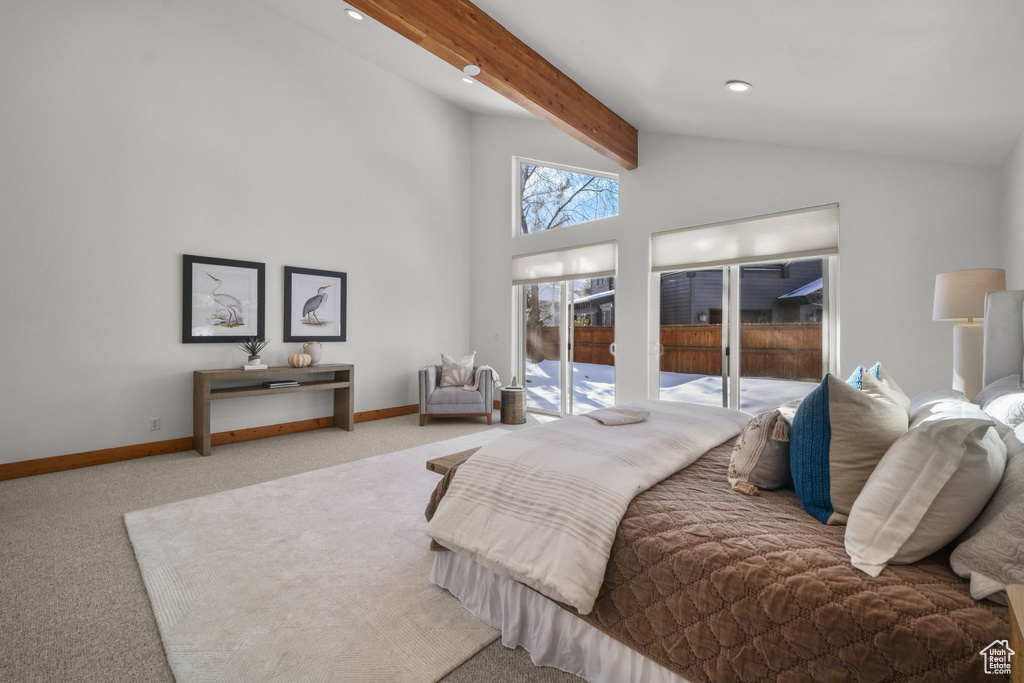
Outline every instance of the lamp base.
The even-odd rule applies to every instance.
[[[968,399],[972,400],[981,391],[983,358],[984,325],[979,324],[959,324],[954,327],[954,356],[953,389],[964,393]]]

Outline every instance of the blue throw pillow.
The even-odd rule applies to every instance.
[[[863,390],[863,376],[866,371],[870,373],[875,379],[879,379],[879,375],[881,368],[881,363],[879,362],[874,365],[870,370],[866,370],[863,365],[858,365],[846,383],[860,390]]]
[[[829,482],[828,454],[831,440],[831,428],[828,402],[829,396],[829,379],[832,375],[828,374],[818,387],[805,396],[794,417],[790,430],[790,461],[791,475],[801,503],[807,512],[826,524],[833,511],[828,494]],[[860,385],[860,373],[855,371],[857,384]],[[854,387],[852,375],[848,383]],[[863,366],[859,366],[857,370],[863,372]]]
[[[908,413],[900,403],[889,398],[891,394],[871,372],[859,372],[860,388],[828,374],[817,387],[804,398],[793,419],[790,431],[790,467],[795,489],[803,507],[821,522],[829,524],[844,524],[854,501],[876,465],[894,441],[907,431]]]

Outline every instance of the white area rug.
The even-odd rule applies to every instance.
[[[178,683],[205,682],[436,681],[498,637],[499,633],[470,615],[451,594],[429,583],[431,556],[422,512],[439,477],[424,468],[428,459],[481,445],[508,432],[492,430],[125,515],[125,521],[154,611],[170,665]]]

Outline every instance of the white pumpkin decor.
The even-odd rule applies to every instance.
[[[288,363],[293,367],[300,368],[305,367],[311,364],[312,360],[311,356],[309,354],[301,353],[289,355]]]

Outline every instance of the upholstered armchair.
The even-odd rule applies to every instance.
[[[425,425],[426,417],[463,417],[478,416],[487,417],[487,424],[492,424],[493,396],[493,379],[491,369],[486,369],[480,372],[476,391],[467,390],[461,386],[443,387],[439,386],[442,369],[440,365],[429,365],[419,370],[419,406],[420,426]],[[477,377],[477,365],[474,369],[474,377]]]

